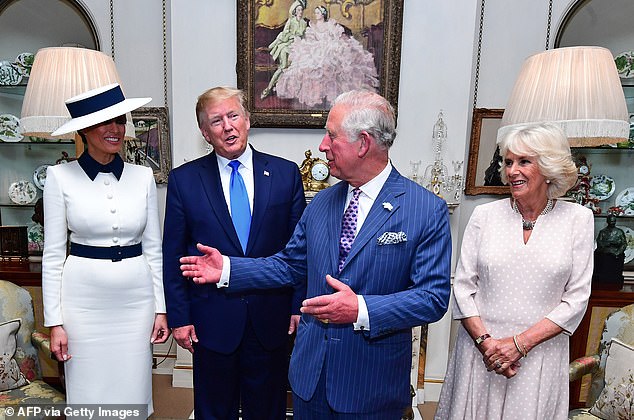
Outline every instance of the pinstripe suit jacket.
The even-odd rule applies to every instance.
[[[306,209],[285,249],[271,257],[256,260],[231,257],[230,289],[239,290],[274,286],[307,281],[307,297],[333,293],[325,280],[325,275],[330,274],[349,285],[355,293],[363,295],[367,305],[370,322],[370,331],[355,331],[352,325],[323,324],[308,314],[302,316],[291,361],[289,376],[293,391],[306,401],[312,397],[322,370],[326,376],[327,399],[332,408],[340,412],[359,413],[392,408],[404,408],[410,403],[409,378],[411,362],[411,327],[436,321],[446,312],[450,291],[451,240],[446,203],[393,169],[359,231],[342,271],[338,272],[338,245],[348,184],[341,182],[320,192]],[[385,232],[406,233],[406,242],[380,246],[378,239]],[[383,203],[391,203],[392,209],[386,209]]]

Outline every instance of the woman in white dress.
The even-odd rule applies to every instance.
[[[44,193],[45,237],[42,273],[45,326],[51,327],[51,349],[59,361],[65,361],[67,402],[71,404],[144,404],[152,414],[151,375],[152,343],[163,343],[169,335],[166,319],[162,280],[161,239],[154,177],[150,168],[124,163],[119,154],[125,133],[126,113],[147,103],[152,98],[137,98],[125,99],[119,85],[112,84],[66,100],[72,119],[52,134],[56,136],[77,130],[88,149],[74,162],[48,167]],[[70,253],[67,257],[67,243],[70,239]]]
[[[309,107],[321,105],[328,108],[339,94],[352,90],[362,89],[375,90],[379,85],[373,57],[357,40],[346,35],[342,26],[333,19],[329,19],[326,7],[320,6],[314,9],[314,16],[304,34],[304,38],[296,41],[290,48],[289,65],[280,76],[276,89],[278,98],[296,98],[301,103]]]
[[[466,228],[454,282],[453,317],[462,321],[441,394],[435,419],[481,419],[485,420],[514,419],[556,420],[568,418],[568,384],[569,338],[581,321],[589,298],[593,265],[594,220],[590,210],[577,204],[558,200],[576,181],[576,168],[572,160],[567,140],[560,129],[550,124],[533,124],[512,129],[500,142],[500,151],[504,158],[501,170],[502,180],[509,185],[512,197],[476,207]]]

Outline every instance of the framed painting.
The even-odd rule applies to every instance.
[[[245,92],[247,106],[251,115],[251,125],[255,127],[278,127],[323,128],[332,102],[340,93],[359,88],[374,90],[386,98],[397,109],[400,70],[403,0],[321,0],[317,2],[305,0],[237,0],[237,86]]]
[[[502,183],[499,173],[500,165],[502,161],[496,141],[497,133],[504,110],[498,109],[475,108],[473,114],[465,193],[469,195],[490,194],[509,194],[509,188]]]
[[[124,161],[131,163],[147,166],[153,169],[155,180],[158,183],[166,183],[171,167],[171,151],[169,133],[169,123],[167,111],[166,107],[143,107],[131,112],[135,130],[135,139],[126,141],[122,150]]]

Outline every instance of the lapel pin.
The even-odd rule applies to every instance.
[[[264,176],[269,176],[270,175],[268,171],[264,170],[266,171],[263,172]]]

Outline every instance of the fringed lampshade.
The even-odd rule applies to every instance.
[[[113,83],[121,83],[114,62],[111,57],[99,51],[82,48],[68,47],[41,48],[36,54],[27,86],[23,103],[20,122],[24,135],[46,138],[51,138],[51,133],[72,118],[65,105],[65,101],[70,98],[86,91]],[[134,139],[134,128],[130,114],[128,112],[125,138]],[[71,132],[54,138],[75,139],[75,134]]]
[[[569,140],[571,147],[591,147],[627,141],[629,133],[629,118],[623,91],[611,51],[601,47],[569,47],[550,50],[529,57],[523,65],[502,118],[498,135],[499,139],[511,128],[516,125],[537,122],[551,122],[563,129]]]

